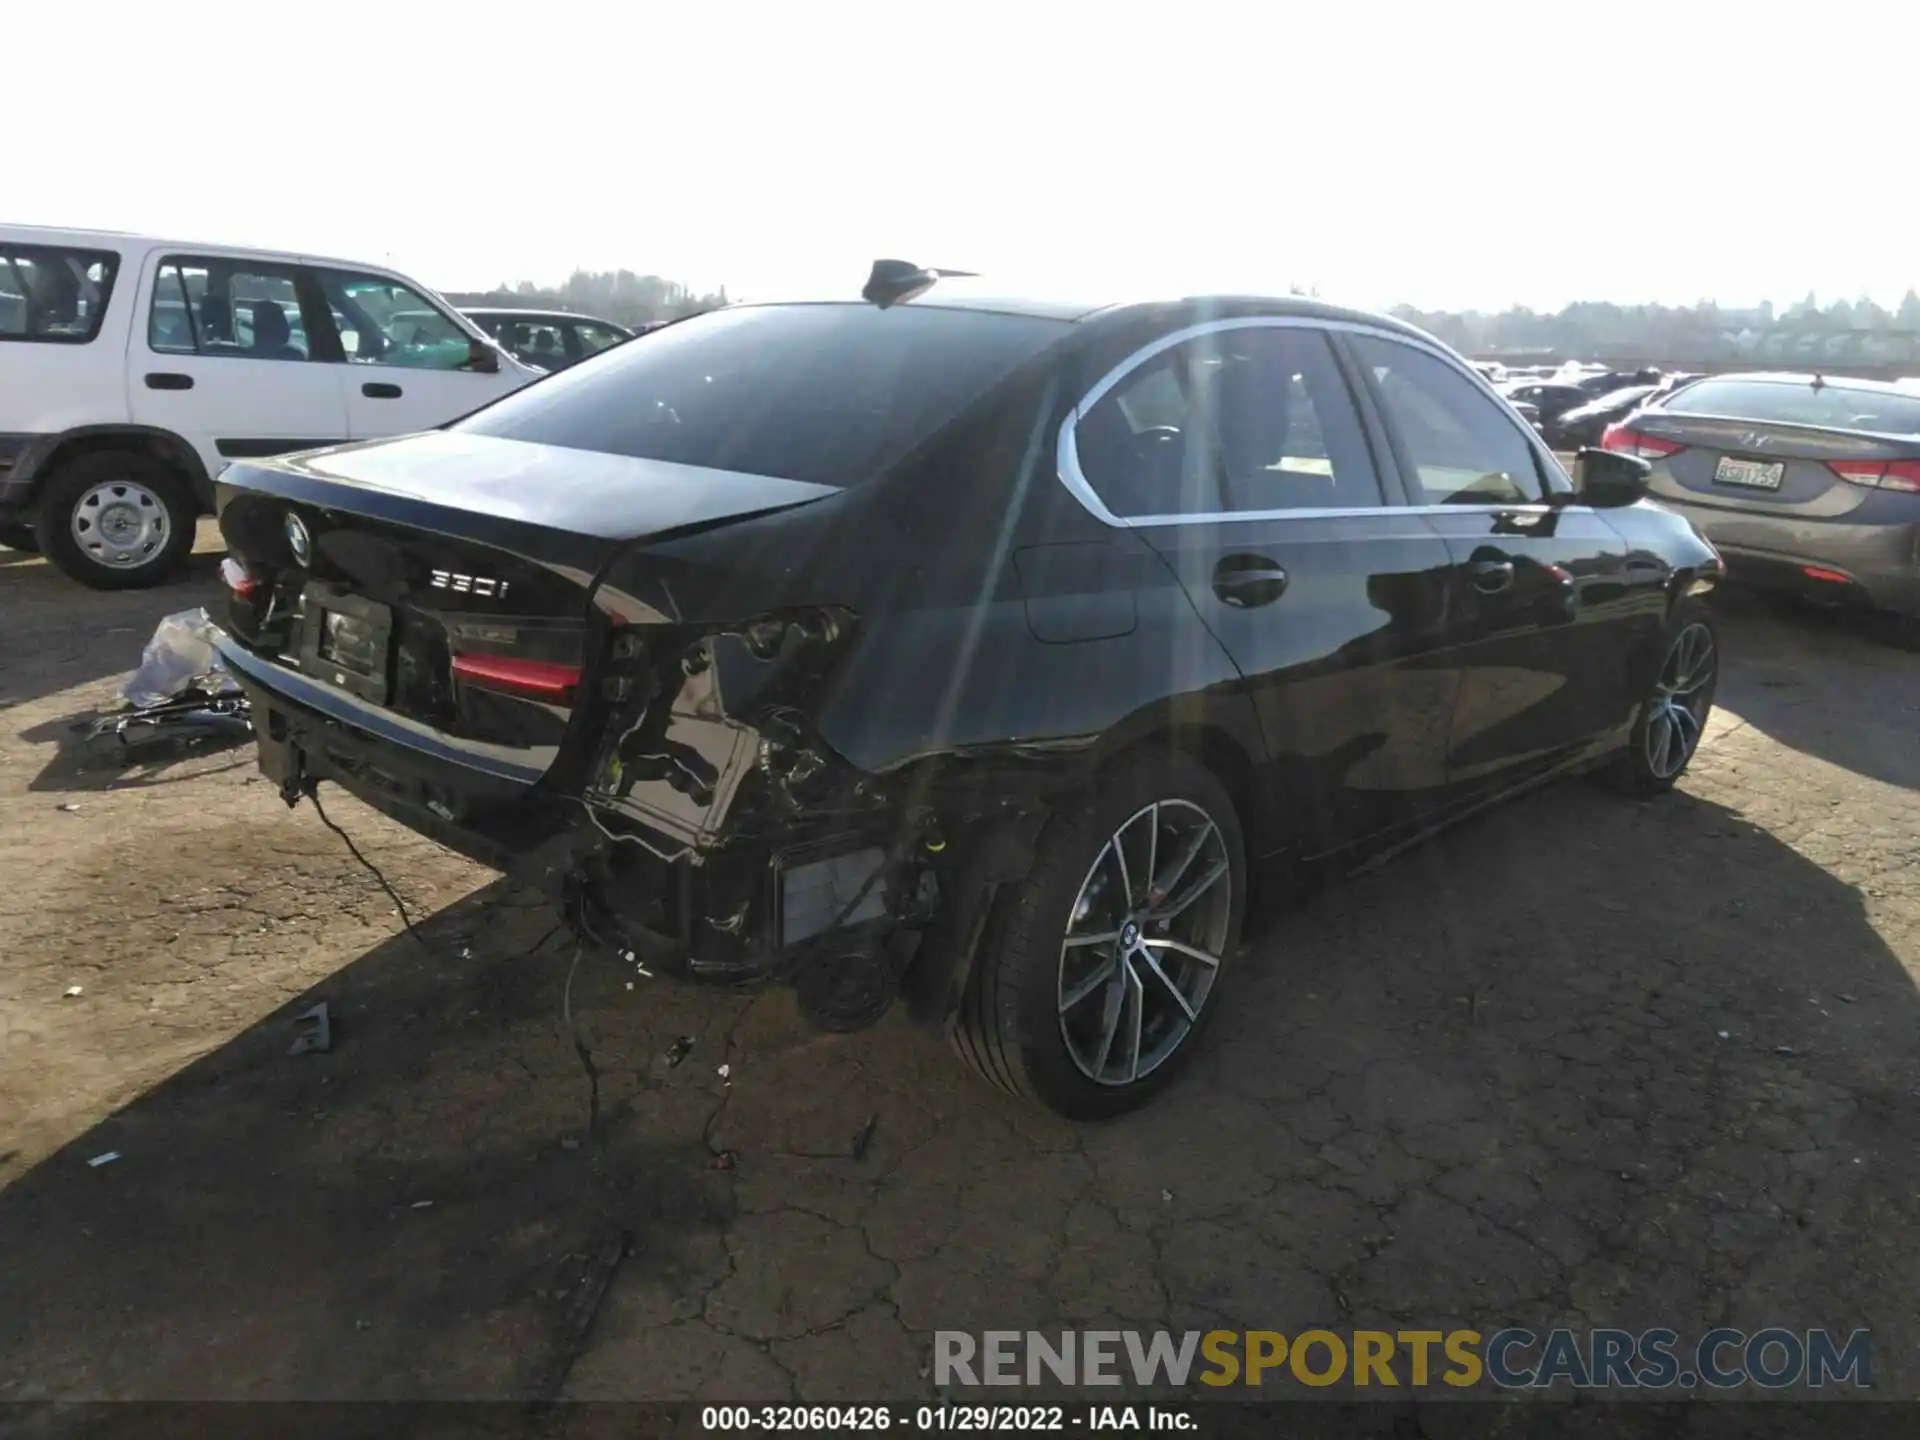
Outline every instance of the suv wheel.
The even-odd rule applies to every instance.
[[[1676,605],[1665,635],[1660,667],[1632,731],[1628,748],[1602,775],[1621,791],[1644,798],[1671,790],[1694,757],[1709,717],[1718,681],[1720,652],[1717,628],[1710,611],[1698,601],[1688,599]]]
[[[81,456],[60,467],[48,480],[41,495],[37,533],[40,548],[59,569],[82,584],[101,590],[143,588],[166,580],[183,564],[194,543],[197,511],[189,485],[172,469],[148,456],[126,451],[100,451]]]
[[[1237,949],[1245,905],[1245,861],[1242,828],[1226,790],[1204,766],[1176,752],[1139,755],[1103,777],[1093,798],[1055,815],[1042,833],[1031,875],[998,898],[953,1033],[955,1048],[971,1067],[1006,1091],[1036,1100],[1070,1119],[1100,1119],[1134,1108],[1166,1085],[1191,1055],[1219,1003],[1219,984]]]
[[[28,553],[37,553],[39,549],[36,534],[31,524],[16,522],[0,522],[0,546]]]

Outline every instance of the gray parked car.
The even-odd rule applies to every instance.
[[[1601,444],[1652,462],[1651,492],[1660,502],[1688,516],[1726,558],[1730,576],[1837,600],[1857,601],[1904,617],[1920,631],[1920,392],[1896,384],[1799,374],[1739,374],[1704,378],[1653,399],[1607,431]]]
[[[634,331],[606,320],[566,312],[488,307],[463,308],[462,313],[517,358],[548,372],[562,370],[602,350],[632,338]]]

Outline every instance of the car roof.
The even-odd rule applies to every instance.
[[[1067,321],[1076,323],[1170,307],[1217,307],[1226,311],[1350,323],[1394,330],[1422,339],[1432,339],[1425,332],[1394,317],[1296,295],[1266,295],[1244,292],[1203,292],[1092,296],[1067,292],[1016,288],[972,277],[943,277],[918,294],[894,303],[921,309],[948,309],[986,311]],[[829,294],[812,293],[790,298],[773,297],[740,304],[760,306],[814,303],[864,304],[856,289]]]
[[[303,251],[262,249],[205,239],[194,240],[169,238],[134,232],[6,225],[0,227],[0,239],[23,245],[65,246],[83,249],[123,250],[132,245],[150,249],[175,250],[189,254],[210,252],[222,256],[268,260],[309,262],[398,275],[390,266],[365,260],[321,255]]]
[[[1911,398],[1913,385],[1899,381],[1885,381],[1841,375],[1831,375],[1801,372],[1753,371],[1697,375],[1691,378],[1703,381],[1727,381],[1812,386],[1817,382],[1820,386],[1896,395]]]

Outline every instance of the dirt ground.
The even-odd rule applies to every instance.
[[[535,901],[339,796],[330,807],[420,917],[420,941],[308,806],[290,813],[254,774],[250,748],[122,770],[82,764],[72,725],[107,707],[159,618],[211,595],[218,543],[207,529],[191,576],[158,592],[102,597],[64,582],[38,559],[0,550],[0,1399],[578,1397],[864,1400],[924,1397],[933,1329],[1529,1325],[1869,1327],[1879,1391],[1920,1396],[1920,1118],[1920,658],[1887,648],[1846,620],[1728,599],[1722,710],[1681,794],[1640,806],[1576,783],[1537,795],[1300,906],[1255,936],[1205,1054],[1161,1104],[1105,1128],[1072,1128],[988,1092],[901,1017],[841,1039],[808,1033],[785,1000],[676,990],[594,959],[579,966],[571,1001],[599,1075],[600,1129],[586,1135],[589,1085],[559,1015],[571,952]],[[336,1023],[331,1054],[289,1056],[294,1014],[324,999]]]

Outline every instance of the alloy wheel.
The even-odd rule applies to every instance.
[[[1653,690],[1645,733],[1645,750],[1648,766],[1657,779],[1666,780],[1678,775],[1696,750],[1706,721],[1717,660],[1713,636],[1706,625],[1696,621],[1685,626],[1672,642]]]
[[[150,563],[162,552],[168,536],[169,516],[162,499],[144,485],[128,481],[109,481],[94,486],[80,496],[71,514],[70,525],[73,538],[80,551],[96,563],[111,569],[131,569]]]
[[[1194,1031],[1217,979],[1232,918],[1232,869],[1225,840],[1217,823],[1200,806],[1184,800],[1162,800],[1136,811],[1106,841],[1082,882],[1071,909],[1059,956],[1057,1011],[1061,1033],[1074,1064],[1086,1078],[1105,1086],[1125,1086],[1143,1079],[1167,1061]]]

